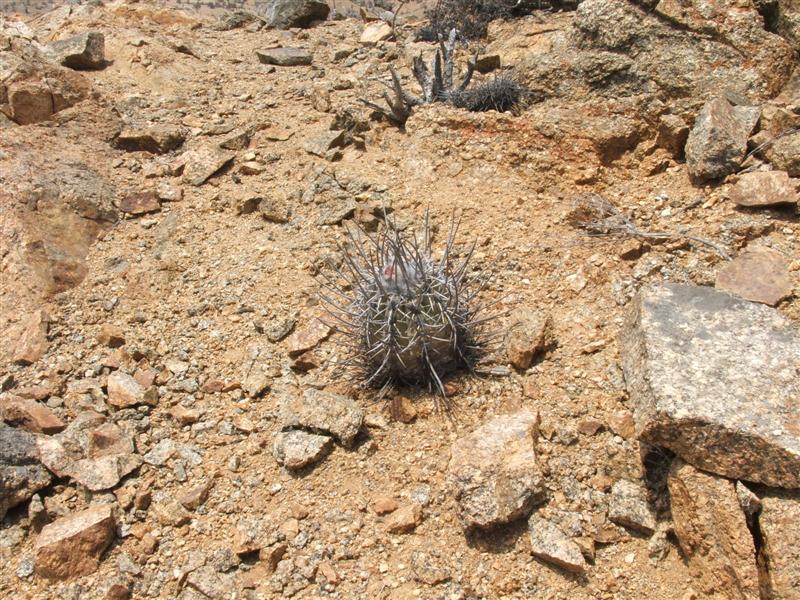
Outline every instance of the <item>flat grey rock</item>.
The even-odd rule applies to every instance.
[[[288,394],[282,399],[279,416],[280,425],[282,429],[303,429],[332,434],[343,446],[350,447],[362,426],[364,415],[363,411],[354,400],[345,396],[315,389],[308,389],[302,395]]]
[[[645,288],[634,301],[621,335],[622,365],[633,406],[637,436],[645,443],[668,448],[690,463],[704,470],[732,478],[791,488],[800,487],[800,425],[798,418],[800,343],[796,325],[771,308],[743,300],[709,287],[673,284]]]
[[[7,510],[29,499],[38,491],[49,485],[52,479],[50,472],[39,463],[36,441],[38,436],[22,430],[11,427],[0,421],[0,520],[4,517]]]
[[[649,535],[655,531],[657,525],[655,516],[648,503],[646,489],[642,485],[626,480],[618,480],[613,484],[609,504],[609,519],[613,522]]]
[[[330,11],[329,5],[324,0],[268,0],[263,11],[263,16],[268,26],[280,29],[287,29],[295,27],[307,28],[315,21],[322,21],[326,19]]]
[[[320,461],[331,449],[333,445],[333,439],[328,436],[309,433],[302,431],[294,431],[280,432],[276,434],[273,447],[273,456],[278,463],[289,469],[299,469]]]
[[[563,533],[561,529],[556,525],[534,513],[528,520],[528,527],[531,544],[531,553],[538,558],[574,573],[583,573],[586,569],[586,563],[578,545]]]
[[[256,53],[261,63],[279,66],[306,66],[312,64],[312,55],[308,50],[297,48],[286,48],[282,47],[262,50],[257,50]]]

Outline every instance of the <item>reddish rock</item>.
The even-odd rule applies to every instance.
[[[28,399],[40,401],[45,400],[55,393],[53,387],[49,382],[44,384],[18,387],[14,389],[14,394],[20,397]]]
[[[124,212],[134,215],[147,214],[145,213],[156,212],[160,210],[160,202],[156,192],[150,191],[131,194],[122,199],[119,204],[119,209]]]
[[[185,164],[183,176],[185,181],[195,186],[200,186],[229,163],[235,158],[235,154],[231,152],[223,150],[216,146],[211,145],[198,147],[186,153],[183,157]]]
[[[32,364],[41,358],[42,355],[47,351],[49,343],[47,337],[49,326],[50,318],[48,314],[45,310],[36,310],[29,318],[23,332],[16,345],[13,359],[16,363],[24,365]]]
[[[25,81],[11,84],[8,88],[8,98],[11,109],[12,119],[21,125],[26,125],[41,122],[49,119],[55,111],[52,93],[48,86],[43,82],[35,81]]]
[[[185,407],[178,405],[169,410],[169,414],[181,425],[190,425],[199,421],[201,414],[199,411],[185,408]]]
[[[154,369],[146,368],[138,368],[134,373],[133,377],[135,381],[145,388],[149,388],[154,385],[158,374]]]
[[[177,498],[181,505],[188,510],[194,511],[202,505],[206,500],[211,490],[213,489],[214,481],[213,476],[203,483],[188,489],[180,493]]]
[[[207,380],[201,387],[201,391],[204,393],[208,393],[213,394],[222,392],[225,387],[225,383],[220,380]]]
[[[391,513],[397,510],[399,506],[396,500],[389,496],[379,496],[374,498],[370,505],[370,509],[377,515],[383,515]]]
[[[762,537],[762,544],[759,557],[759,566],[761,573],[762,597],[772,600],[797,600],[800,596],[800,494],[796,492],[781,492],[771,490],[761,498],[762,508],[759,518],[759,527]]]
[[[517,369],[524,370],[530,367],[535,356],[544,350],[548,342],[548,337],[551,324],[549,316],[544,316],[533,311],[525,311],[517,317],[516,321],[512,326],[506,338],[506,349],[509,361]]]
[[[98,343],[113,348],[117,348],[125,344],[125,336],[123,331],[120,327],[108,323],[101,326],[100,332],[98,333],[97,338]]]
[[[98,568],[101,555],[115,537],[115,523],[111,505],[103,504],[63,517],[44,527],[36,540],[34,550],[35,554],[34,569],[37,574],[48,579],[66,579],[92,573]]]
[[[146,388],[140,384],[132,377],[126,373],[116,372],[108,376],[108,381],[107,385],[108,393],[108,403],[117,408],[125,408],[141,404],[156,405],[158,398],[157,388],[153,387]]]
[[[315,317],[309,323],[298,329],[287,339],[288,351],[290,357],[296,357],[313,348],[318,344],[329,336],[331,332],[331,328]]]
[[[33,433],[53,434],[63,430],[65,425],[50,408],[33,400],[10,394],[0,395],[0,417],[9,424],[19,426]]]
[[[635,435],[635,425],[633,417],[629,411],[621,411],[611,415],[608,419],[608,427],[617,435],[628,440],[632,439]]]
[[[760,248],[745,251],[734,259],[723,266],[717,274],[715,287],[735,294],[749,300],[773,306],[777,305],[780,301],[793,293],[793,287],[787,262],[779,252],[768,248]]]
[[[393,512],[386,522],[386,531],[389,533],[409,533],[422,523],[423,519],[422,508],[418,503],[411,503],[400,508]]]
[[[162,125],[145,128],[132,128],[123,130],[117,138],[116,143],[119,148],[129,151],[145,151],[158,154],[167,153],[180,147],[184,143],[185,135],[183,129],[167,125]]]
[[[781,204],[796,205],[798,200],[796,185],[797,181],[791,179],[786,171],[755,171],[740,175],[738,180],[729,193],[729,198],[739,206],[754,207],[772,206]]]

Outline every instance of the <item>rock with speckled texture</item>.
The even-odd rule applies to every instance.
[[[761,498],[762,509],[759,518],[759,527],[762,537],[762,542],[759,558],[759,565],[762,575],[763,597],[775,600],[797,600],[800,596],[800,493],[771,491]]]
[[[773,309],[743,300],[712,288],[678,284],[666,284],[645,289],[635,299],[621,335],[622,364],[634,410],[637,435],[642,442],[668,448],[690,463],[707,471],[733,478],[792,488],[800,487],[800,422],[797,417],[797,400],[800,396],[800,379],[797,375],[797,366],[800,362],[800,336],[795,325]]]
[[[563,533],[559,527],[535,514],[528,519],[529,536],[531,543],[531,552],[536,557],[574,573],[583,573],[586,569],[586,563],[578,545]]]

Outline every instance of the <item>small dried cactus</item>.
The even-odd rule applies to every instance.
[[[458,225],[454,218],[441,259],[435,260],[432,254],[429,221],[426,214],[421,240],[414,234],[407,234],[388,224],[372,236],[362,230],[348,231],[348,241],[341,248],[343,263],[336,278],[329,279],[325,285],[330,294],[322,294],[323,300],[352,342],[352,360],[359,368],[365,386],[387,389],[392,384],[424,386],[446,400],[443,376],[459,368],[472,369],[484,346],[483,326],[489,319],[480,317],[484,307],[476,305],[476,295],[488,282],[488,277],[472,277],[468,272],[474,246],[456,263],[451,259]],[[448,409],[447,401],[439,405]]]

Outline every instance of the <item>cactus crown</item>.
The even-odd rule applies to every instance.
[[[386,389],[391,384],[424,386],[446,398],[443,376],[459,368],[472,368],[483,347],[480,329],[486,320],[478,318],[483,308],[475,306],[475,295],[488,283],[486,278],[474,279],[468,272],[474,246],[457,262],[452,261],[454,242],[459,222],[453,219],[445,248],[440,259],[436,260],[432,256],[429,220],[426,213],[421,239],[415,234],[407,234],[390,225],[373,235],[360,230],[348,231],[348,240],[341,248],[343,264],[337,271],[338,279],[329,279],[325,286],[330,294],[322,294],[323,300],[352,342],[352,360],[360,368],[364,385]]]

